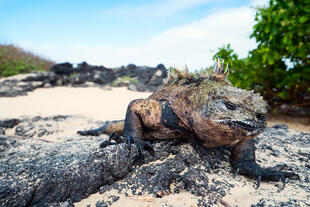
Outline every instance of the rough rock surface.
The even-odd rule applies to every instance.
[[[106,140],[106,136],[98,137],[80,137],[74,133],[82,127],[72,128],[70,133],[66,133],[68,123],[73,122],[78,118],[85,128],[100,126],[102,122],[74,117],[62,116],[41,118],[43,117],[25,118],[13,128],[2,127],[6,135],[0,135],[0,203],[4,206],[70,206],[93,193],[98,192],[109,197],[96,200],[96,206],[108,206],[112,204],[116,204],[126,197],[152,195],[159,197],[168,192],[172,194],[180,194],[188,192],[195,196],[195,201],[198,206],[226,205],[233,206],[247,202],[248,206],[305,206],[310,205],[310,134],[290,130],[284,125],[267,128],[265,132],[257,138],[257,160],[260,165],[266,167],[275,166],[280,169],[294,172],[300,175],[301,180],[288,180],[284,189],[278,192],[282,184],[277,182],[262,183],[260,188],[256,190],[254,181],[241,176],[234,176],[229,160],[230,150],[224,147],[214,148],[206,148],[197,143],[189,143],[181,139],[157,141],[153,143],[155,154],[154,158],[145,151],[143,160],[139,159],[138,151],[134,145],[130,156],[126,144],[112,145],[101,149],[99,144]],[[163,206],[174,206],[169,200]],[[50,140],[50,136],[59,138]]]
[[[86,87],[89,85],[98,85],[100,86],[112,84],[114,80],[120,80],[116,86],[127,86],[130,90],[147,91],[155,91],[158,87],[162,85],[163,81],[167,76],[166,68],[161,64],[154,68],[145,66],[138,66],[131,64],[125,67],[115,68],[113,69],[102,66],[91,66],[84,62],[75,67],[69,63],[57,64],[51,67],[50,72],[38,72],[14,76],[7,78],[0,79],[0,97],[13,97],[21,95],[26,95],[28,91],[32,91],[37,88],[59,86],[75,86]],[[137,81],[122,81],[122,77],[126,77]]]

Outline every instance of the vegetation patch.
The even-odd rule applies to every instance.
[[[111,86],[115,87],[120,85],[120,83],[130,83],[137,84],[139,82],[137,78],[137,77],[124,76],[122,77],[121,77],[117,79],[112,82]]]
[[[214,55],[214,59],[219,58],[229,63],[230,73],[229,80],[237,87],[245,89],[253,89],[263,95],[271,107],[275,107],[284,103],[305,107],[310,107],[310,6],[310,0],[300,1],[292,1],[270,0],[268,6],[259,8],[257,10],[255,19],[256,23],[253,28],[251,38],[255,38],[258,46],[250,52],[246,58],[240,58],[230,46],[230,44],[225,45]]]
[[[36,71],[45,71],[49,70],[52,65],[55,64],[54,62],[40,57],[24,50],[11,44],[9,45],[0,44],[0,77],[5,77],[14,75],[22,73],[26,73]]]

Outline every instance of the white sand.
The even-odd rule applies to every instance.
[[[199,198],[192,194],[184,191],[177,194],[172,194],[165,196],[162,198],[156,198],[152,195],[142,195],[138,196],[134,195],[130,195],[127,197],[121,193],[119,193],[115,190],[102,194],[98,193],[90,195],[87,199],[84,199],[79,202],[74,203],[74,206],[79,207],[84,207],[88,205],[92,207],[96,206],[96,202],[99,201],[105,200],[105,201],[109,200],[109,196],[113,195],[121,197],[119,200],[111,205],[111,207],[155,207],[170,206],[191,207],[195,207]]]
[[[10,97],[0,97],[0,119],[9,118],[18,118],[22,116],[29,116],[33,117],[38,115],[42,116],[63,115],[75,115],[84,116],[104,121],[107,120],[111,120],[124,119],[127,106],[132,99],[144,98],[148,97],[151,93],[145,92],[137,92],[128,90],[125,88],[100,88],[96,87],[86,88],[56,87],[57,88],[37,89],[26,96]]]

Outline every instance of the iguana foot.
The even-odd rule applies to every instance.
[[[104,148],[114,143],[111,143],[112,139],[113,140],[117,143],[115,144],[126,143],[128,146],[129,154],[131,154],[131,146],[133,142],[137,147],[139,151],[139,155],[142,157],[143,157],[142,152],[142,150],[147,150],[153,157],[155,153],[151,143],[149,141],[145,141],[140,139],[134,139],[130,136],[127,136],[127,140],[125,142],[123,139],[118,133],[114,132],[112,132],[109,137],[108,140],[103,141],[100,145],[100,148]],[[92,130],[87,130],[90,131]]]
[[[152,145],[149,141],[145,141],[140,139],[134,139],[130,136],[128,136],[127,139],[128,149],[131,154],[131,145],[132,143],[136,144],[137,147],[139,151],[139,155],[142,157],[143,157],[142,150],[144,149],[148,151],[153,157],[155,153],[155,152]]]
[[[112,144],[111,142],[113,139],[116,143],[117,144],[121,143],[123,142],[122,138],[118,133],[114,132],[112,132],[109,136],[108,140],[106,140],[101,143],[100,144],[100,148],[104,148]]]
[[[261,168],[256,162],[252,161],[246,161],[242,162],[239,162],[236,166],[236,174],[241,174],[253,179],[257,179],[257,182],[256,189],[258,189],[261,181],[281,181],[283,184],[281,188],[278,190],[281,191],[285,186],[285,182],[286,178],[295,179],[300,179],[299,175],[296,174],[292,172],[285,172],[277,171],[270,169]]]

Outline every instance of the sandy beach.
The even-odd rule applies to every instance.
[[[131,91],[125,88],[112,88],[106,87],[102,88],[96,87],[81,88],[63,87],[58,87],[54,88],[41,88],[27,94],[27,96],[9,97],[0,97],[0,119],[11,118],[17,118],[25,116],[32,116],[30,117],[38,116],[67,115],[77,115],[104,121],[107,120],[111,120],[124,119],[127,106],[130,102],[135,99],[148,97],[151,93],[147,92],[141,92]]]

